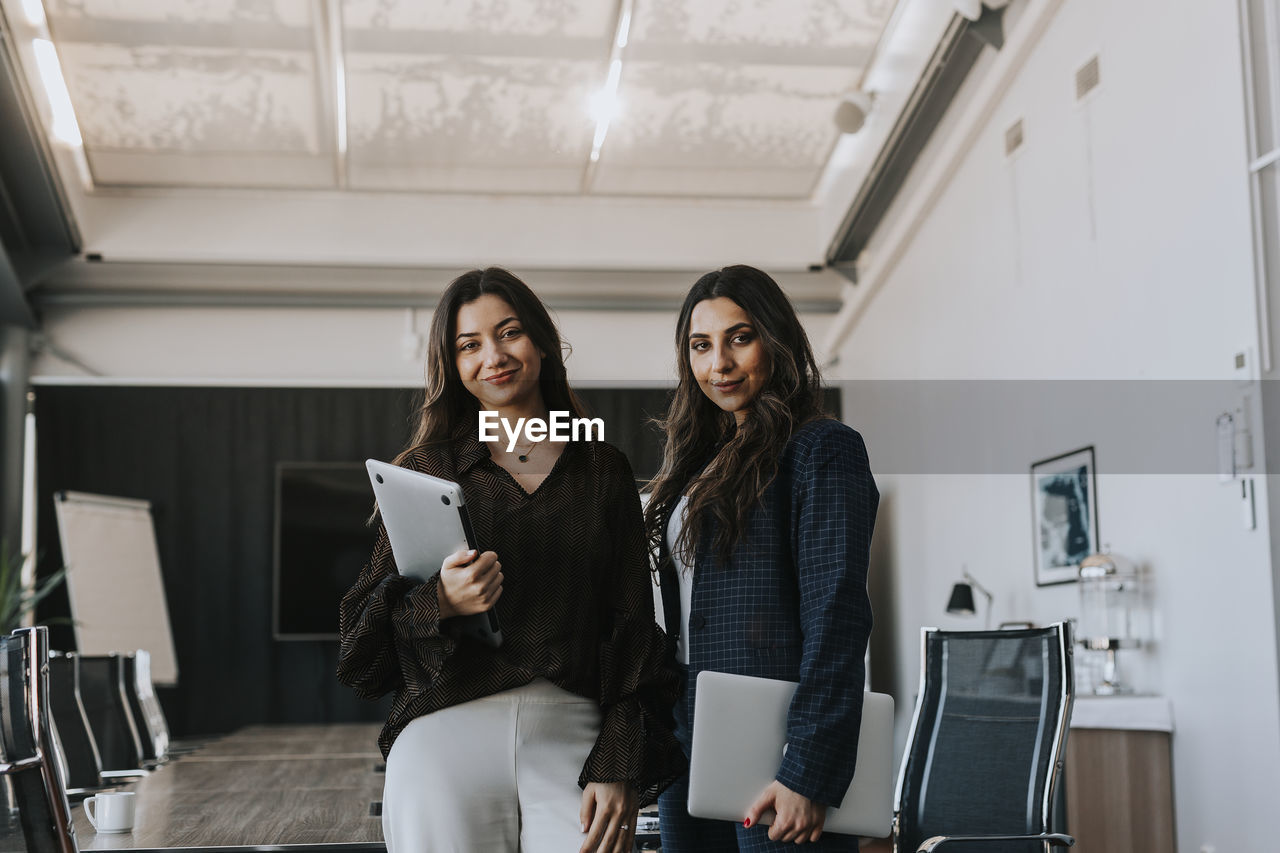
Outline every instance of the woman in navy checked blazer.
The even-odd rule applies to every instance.
[[[873,621],[866,587],[868,552],[879,498],[859,433],[822,413],[821,382],[810,344],[788,299],[769,275],[749,266],[731,266],[705,275],[694,284],[680,312],[676,337],[679,384],[663,426],[666,432],[665,455],[646,510],[646,528],[659,554],[667,632],[676,639],[676,657],[687,669],[684,694],[676,705],[677,737],[689,752],[696,679],[702,669],[799,682],[788,716],[788,747],[773,782],[750,809],[743,824],[694,818],[687,813],[688,775],[660,797],[663,848],[667,853],[786,849],[795,843],[812,843],[820,850],[857,851],[856,837],[822,833],[827,807],[839,805],[854,774],[864,686],[864,656]],[[769,808],[778,814],[771,827],[756,824]]]

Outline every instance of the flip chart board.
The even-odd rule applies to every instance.
[[[151,657],[151,674],[156,684],[170,685],[178,683],[178,671],[149,501],[63,491],[55,496],[55,506],[78,652],[91,655],[147,649]]]

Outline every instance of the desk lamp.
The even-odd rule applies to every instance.
[[[962,581],[954,584],[947,607],[947,612],[951,614],[970,616],[975,615],[976,611],[975,601],[973,592],[975,588],[987,599],[987,606],[985,626],[986,630],[990,630],[992,606],[994,596],[971,575],[967,570],[962,568]]]

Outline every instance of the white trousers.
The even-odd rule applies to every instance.
[[[576,781],[598,735],[601,720],[598,705],[539,678],[528,685],[454,706],[414,719],[398,736],[387,759],[382,818],[383,832],[390,853],[576,853],[584,840],[579,817],[582,793]]]

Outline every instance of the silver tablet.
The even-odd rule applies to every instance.
[[[480,550],[474,535],[461,487],[456,483],[369,458],[366,465],[399,574],[425,580],[438,573],[444,560],[455,552],[468,549]],[[492,609],[484,613],[457,618],[463,633],[495,647],[501,645],[502,636],[496,613]]]
[[[742,822],[748,808],[774,779],[786,748],[786,725],[795,683],[705,670],[698,675],[693,728],[688,811],[692,816]],[[893,814],[894,775],[892,766],[894,701],[889,695],[865,692],[855,775],[839,808],[828,808],[824,831],[880,838],[890,834]],[[766,813],[760,823],[772,823],[773,813]]]

